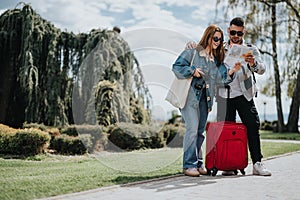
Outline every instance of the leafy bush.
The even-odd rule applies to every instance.
[[[23,126],[23,128],[34,128],[47,132],[50,136],[51,137],[50,141],[50,145],[48,147],[49,149],[53,149],[52,144],[53,139],[57,136],[60,135],[60,130],[57,128],[49,126],[43,125],[45,124],[31,123],[24,123]]]
[[[82,139],[84,139],[83,144],[86,145],[88,152],[92,153],[100,151],[103,151],[107,142],[107,136],[105,131],[105,127],[97,125],[89,125],[83,124],[85,125],[73,125],[65,127],[61,129],[61,133],[70,136],[78,137]],[[85,139],[89,138],[88,141]],[[51,146],[53,149],[52,145]]]
[[[91,153],[101,151],[103,151],[107,143],[107,135],[105,131],[105,127],[97,125],[76,125],[75,127],[79,136],[84,135],[90,135],[91,144],[87,146],[89,152]]]
[[[117,147],[124,150],[134,150],[142,148],[142,141],[138,136],[134,130],[129,130],[131,131],[125,130],[121,127],[116,126],[115,129],[114,127],[108,137],[109,141],[113,143],[115,145],[113,145],[110,143],[107,144],[108,149],[113,150],[117,150],[116,146]]]
[[[68,126],[63,128],[62,128],[60,132],[62,133],[60,134],[65,134],[70,136],[74,136],[74,137],[78,136],[78,134],[77,130],[75,126]]]
[[[26,156],[35,155],[40,153],[47,148],[48,145],[50,141],[50,137],[48,133],[45,132],[38,129],[32,128],[26,129],[28,128],[24,129],[8,129],[7,128],[8,132],[0,132],[0,153],[3,154],[22,155]]]
[[[271,121],[273,122],[269,121],[262,121],[260,125],[260,129],[263,130],[272,130],[270,131],[278,132],[278,130],[276,131],[277,127],[277,121]]]
[[[52,138],[52,136],[54,137],[60,135],[60,130],[58,128],[44,125],[45,124],[29,123],[25,123],[24,125],[23,123],[23,128],[35,128],[49,133]]]
[[[183,139],[185,130],[185,128],[184,124],[180,123],[176,123],[174,124],[167,124],[162,128],[161,133],[162,133],[168,147],[182,147],[183,143]]]
[[[47,126],[43,124],[33,123],[24,123],[23,126],[23,128],[34,128],[39,129],[43,131],[46,131],[48,127]]]
[[[111,143],[108,143],[107,148],[111,150],[118,150],[118,148],[125,150],[134,150],[144,148],[160,148],[164,146],[164,144],[163,135],[157,132],[152,128],[149,126],[139,124],[125,123],[118,123],[118,124],[110,129],[108,138]]]
[[[11,134],[15,133],[16,129],[10,127],[3,124],[0,124],[0,138],[1,136],[2,135],[7,134]]]
[[[87,149],[84,143],[83,142],[81,137],[76,137],[63,134],[54,138],[52,142],[52,147],[58,152],[56,153],[71,155],[81,155],[87,153]],[[89,140],[89,139],[85,138],[87,142],[88,144]]]

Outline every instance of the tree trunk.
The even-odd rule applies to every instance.
[[[299,115],[300,96],[300,74],[298,70],[298,72],[296,82],[295,91],[294,89],[292,101],[289,114],[288,123],[287,122],[286,128],[288,132],[292,132],[299,133],[298,127]]]
[[[299,124],[299,116],[300,98],[300,68],[299,64],[300,64],[298,61],[298,66],[296,66],[297,74],[296,85],[294,90],[293,95],[292,101],[289,114],[288,122],[286,127],[288,132],[294,132],[299,133],[298,122]],[[300,39],[300,23],[298,23],[298,36]],[[299,12],[294,11],[298,19],[300,19],[300,17]],[[299,43],[298,44],[299,46]]]
[[[280,79],[278,62],[277,49],[277,45],[276,41],[277,39],[276,30],[277,26],[276,21],[277,23],[276,14],[276,6],[275,4],[271,6],[272,12],[272,17],[271,15],[272,21],[272,41],[273,53],[274,69],[275,85],[276,105],[277,109],[278,125],[277,123],[278,128],[278,132],[283,132],[284,130],[284,121],[282,107],[281,94]]]

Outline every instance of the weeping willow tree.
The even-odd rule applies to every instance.
[[[107,125],[117,122],[149,123],[149,115],[148,110],[151,98],[147,88],[144,84],[142,74],[138,64],[127,43],[116,32],[109,30],[91,30],[88,34],[82,33],[78,34],[63,32],[37,14],[29,5],[23,4],[21,9],[6,10],[0,17],[0,122],[15,127],[20,127],[24,122],[31,123],[40,123],[57,126],[75,123],[87,123]],[[139,86],[137,91],[132,90],[134,86]]]
[[[243,15],[245,16],[247,25],[247,36],[250,41],[254,43],[258,43],[261,53],[269,57],[271,61],[269,63],[273,64],[273,76],[268,77],[267,83],[261,92],[269,96],[276,96],[276,103],[278,123],[278,132],[298,132],[300,97],[300,50],[299,46],[300,40],[300,7],[299,0],[252,0],[248,1],[238,0],[231,0],[223,1],[217,0],[217,4],[226,5],[223,8],[225,17],[227,17],[229,13],[239,13],[240,9],[243,8]],[[287,91],[288,97],[292,99],[287,124],[285,125],[284,121],[281,96],[283,90]]]

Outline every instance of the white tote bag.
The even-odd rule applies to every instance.
[[[192,77],[185,79],[178,79],[175,75],[175,77],[168,92],[166,97],[165,100],[172,104],[174,107],[178,108],[182,108],[185,106],[189,90],[193,77]],[[192,66],[196,52],[198,51],[194,50],[192,59],[190,65]]]

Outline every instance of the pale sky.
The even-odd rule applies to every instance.
[[[145,77],[146,85],[149,87],[153,97],[154,114],[162,117],[166,117],[170,111],[175,108],[163,100],[174,75],[172,74],[171,69],[173,63],[188,41],[198,41],[207,25],[213,23],[217,23],[224,31],[226,39],[227,37],[226,28],[229,20],[234,16],[229,14],[229,19],[224,19],[220,13],[216,18],[216,0],[207,1],[203,0],[135,0],[27,0],[23,1],[30,4],[37,13],[63,31],[67,31],[75,33],[87,33],[93,29],[112,29],[113,25],[121,28],[121,36],[127,41],[137,57],[139,61]],[[260,94],[255,100],[261,119],[265,108],[270,114],[276,113],[275,104],[275,97],[267,98],[264,95]],[[18,0],[0,0],[0,14],[9,9],[14,9],[17,4]],[[264,81],[273,71],[269,70],[265,76],[257,76],[258,86],[262,87]],[[284,112],[288,112],[289,104],[288,98],[283,98],[284,104],[283,106]],[[218,10],[222,10],[222,5],[218,5]],[[267,102],[266,107],[262,103],[263,101]],[[21,8],[20,4],[17,8]]]

